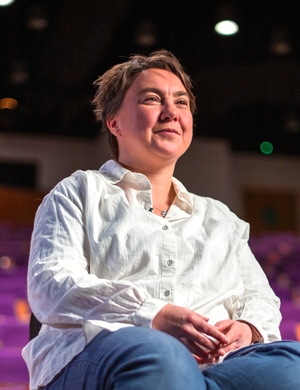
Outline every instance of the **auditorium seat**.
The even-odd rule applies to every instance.
[[[28,323],[24,323],[17,320],[15,317],[11,316],[0,315],[0,363],[1,361],[0,370],[0,383],[7,383],[11,382],[20,383],[28,383],[28,371],[24,361],[21,355],[21,351],[28,341]]]
[[[28,226],[24,227],[2,222],[0,225],[0,324],[0,390],[6,389],[13,390],[29,390],[28,384],[29,380],[27,367],[21,355],[22,348],[27,344],[29,336],[29,308],[27,300],[27,271],[30,236],[32,227],[29,232]]]

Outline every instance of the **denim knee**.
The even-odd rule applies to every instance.
[[[136,327],[137,328],[126,328],[119,333],[120,340],[123,340],[123,358],[116,364],[111,377],[114,383],[112,388],[121,389],[134,389],[138,388],[151,389],[155,386],[156,390],[167,389],[181,390],[186,387],[192,390],[198,390],[202,388],[201,383],[204,385],[204,381],[203,376],[193,356],[183,344],[172,336],[156,330]],[[144,387],[139,387],[142,382]]]
[[[120,331],[120,335],[119,336],[122,343],[123,352],[127,357],[128,359],[133,358],[142,359],[146,356],[148,360],[151,356],[152,361],[166,368],[169,365],[174,369],[181,361],[186,359],[193,362],[197,365],[195,360],[185,346],[179,341],[173,337],[163,332],[151,329],[139,327],[132,328],[126,328]]]
[[[181,390],[185,388],[192,390],[206,389],[202,374],[194,358],[184,345],[170,335],[155,330],[139,327],[127,327],[114,332],[103,331],[90,342],[86,347],[60,374],[45,390],[63,390],[68,387],[77,390],[87,389],[92,390],[105,390],[109,389],[120,390],[134,390],[138,389],[149,390],[166,390]]]

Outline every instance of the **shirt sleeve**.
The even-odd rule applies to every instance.
[[[34,231],[32,236],[28,275],[28,296],[30,305],[37,318],[43,323],[56,328],[81,327],[86,320],[98,320],[110,322],[118,322],[151,327],[151,321],[158,311],[164,306],[165,302],[153,299],[145,289],[124,280],[106,280],[89,273],[89,245],[87,241],[85,217],[84,212],[85,195],[76,178],[72,177],[61,182],[45,198],[36,215]]]
[[[236,298],[233,305],[233,319],[237,320],[239,319],[250,323],[260,332],[263,337],[265,342],[269,342],[281,339],[279,330],[279,326],[281,319],[281,315],[279,310],[280,300],[274,293],[270,286],[266,276],[249,248],[247,241],[247,237],[244,237],[237,253],[237,257],[240,263],[242,277],[244,285],[244,294],[240,297]],[[248,235],[246,230],[245,235]]]

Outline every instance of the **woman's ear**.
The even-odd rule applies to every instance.
[[[118,126],[117,119],[116,121],[115,117],[114,117],[107,119],[106,123],[107,125],[107,126],[111,132],[111,133],[117,137],[121,135],[121,132],[119,127]]]

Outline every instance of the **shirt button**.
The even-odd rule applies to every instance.
[[[164,230],[168,230],[168,226],[167,225],[163,225],[162,228]]]
[[[168,260],[167,263],[168,266],[170,266],[174,263],[173,262],[172,260]]]
[[[164,294],[167,298],[170,294],[170,290],[166,290],[164,293]]]

